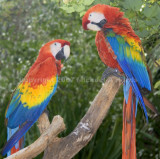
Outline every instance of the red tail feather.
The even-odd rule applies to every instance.
[[[135,115],[136,101],[132,93],[132,87],[130,87],[129,92],[128,100],[127,105],[124,99],[123,108],[123,122],[122,139],[122,159],[136,159],[136,124]],[[133,101],[133,111],[132,108],[132,99]]]
[[[11,155],[19,151],[19,147],[17,150],[15,147],[15,145],[11,150]]]
[[[9,155],[11,155],[17,152],[23,148],[24,142],[24,137],[22,137],[18,142],[18,147],[17,149],[15,145],[10,151],[12,153]]]

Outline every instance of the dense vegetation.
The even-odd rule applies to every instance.
[[[52,99],[48,106],[50,120],[54,115],[59,114],[64,118],[67,129],[61,136],[69,134],[84,115],[95,96],[102,85],[100,79],[105,67],[98,56],[94,41],[95,33],[90,31],[83,31],[81,24],[81,17],[88,8],[93,5],[99,3],[109,4],[120,8],[125,12],[125,16],[130,19],[131,24],[138,35],[142,38],[142,42],[145,50],[147,62],[151,70],[153,81],[154,91],[147,97],[156,107],[160,111],[160,60],[160,1],[156,0],[80,0],[66,0],[62,1],[58,0],[9,0],[0,0],[0,84],[0,151],[6,141],[6,128],[4,122],[4,114],[12,93],[14,89],[24,76],[37,57],[39,49],[43,44],[53,39],[62,38],[71,42],[71,55],[69,59],[66,63],[61,75],[57,92]],[[80,153],[75,156],[75,159],[121,159],[121,142],[122,120],[122,113],[123,93],[121,89],[117,95],[105,120],[92,140]],[[147,125],[141,108],[139,106],[137,117],[137,158],[148,159],[152,158],[156,159],[160,159],[160,116],[155,117],[153,113],[148,110],[149,122]],[[26,145],[31,144],[40,135],[36,123],[26,135]],[[36,158],[41,158],[41,155]]]

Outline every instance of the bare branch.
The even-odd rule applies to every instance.
[[[51,141],[61,132],[65,129],[65,124],[64,126],[63,117],[62,119],[59,115],[54,117],[51,124],[47,130],[37,139],[34,143],[27,147],[8,157],[6,158],[9,159],[30,159],[35,157],[39,154],[44,151],[50,142]]]
[[[50,122],[48,118],[48,115],[45,110],[42,115],[39,117],[37,126],[38,126],[41,134],[46,130],[49,128],[50,124]]]
[[[44,159],[69,159],[73,157],[88,143],[96,132],[106,115],[118,90],[119,89],[122,82],[119,78],[115,77],[111,77],[107,79],[107,80],[95,98],[86,114],[81,120],[76,127],[73,132],[72,132],[67,136],[63,138],[57,140],[53,142],[48,146],[43,158]]]

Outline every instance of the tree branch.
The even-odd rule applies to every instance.
[[[95,98],[86,114],[81,120],[78,124],[76,128],[67,136],[63,138],[57,139],[48,146],[43,158],[44,159],[69,159],[75,156],[91,139],[96,132],[106,115],[109,109],[116,94],[119,89],[122,82],[119,78],[115,77],[109,77]]]
[[[46,130],[49,128],[50,124],[50,122],[48,118],[48,112],[45,112],[48,110],[46,109],[40,117],[39,117],[37,126],[38,126],[39,129],[41,134]]]
[[[65,130],[65,126],[63,120],[63,118],[62,118],[58,115],[54,117],[51,124],[46,131],[44,131],[40,137],[33,143],[27,147],[8,157],[6,158],[9,159],[30,159],[35,157],[39,154],[44,151],[50,142],[51,141],[61,132],[64,130]],[[44,115],[45,113],[44,112],[42,117],[46,116]]]
[[[68,159],[72,158],[76,154],[89,142],[96,132],[106,115],[109,109],[116,94],[119,89],[122,82],[119,78],[115,77],[109,77],[95,98],[90,107],[85,115],[78,124],[76,128],[67,136],[63,138],[55,138],[60,132],[64,130],[65,126],[64,127],[63,119],[59,116],[54,117],[54,118],[51,125],[50,124],[47,116],[44,112],[39,120],[39,124],[38,126],[42,134],[34,143],[9,157],[6,159],[11,159],[32,158],[36,156],[45,150],[44,156],[43,159]]]

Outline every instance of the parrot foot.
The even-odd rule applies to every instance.
[[[47,114],[47,116],[49,116],[49,112],[46,107],[45,110],[43,112]]]
[[[109,67],[103,72],[101,80],[103,83],[105,80],[106,79],[110,76],[115,76],[119,78],[123,81],[124,81],[124,77],[118,69],[114,69]]]

